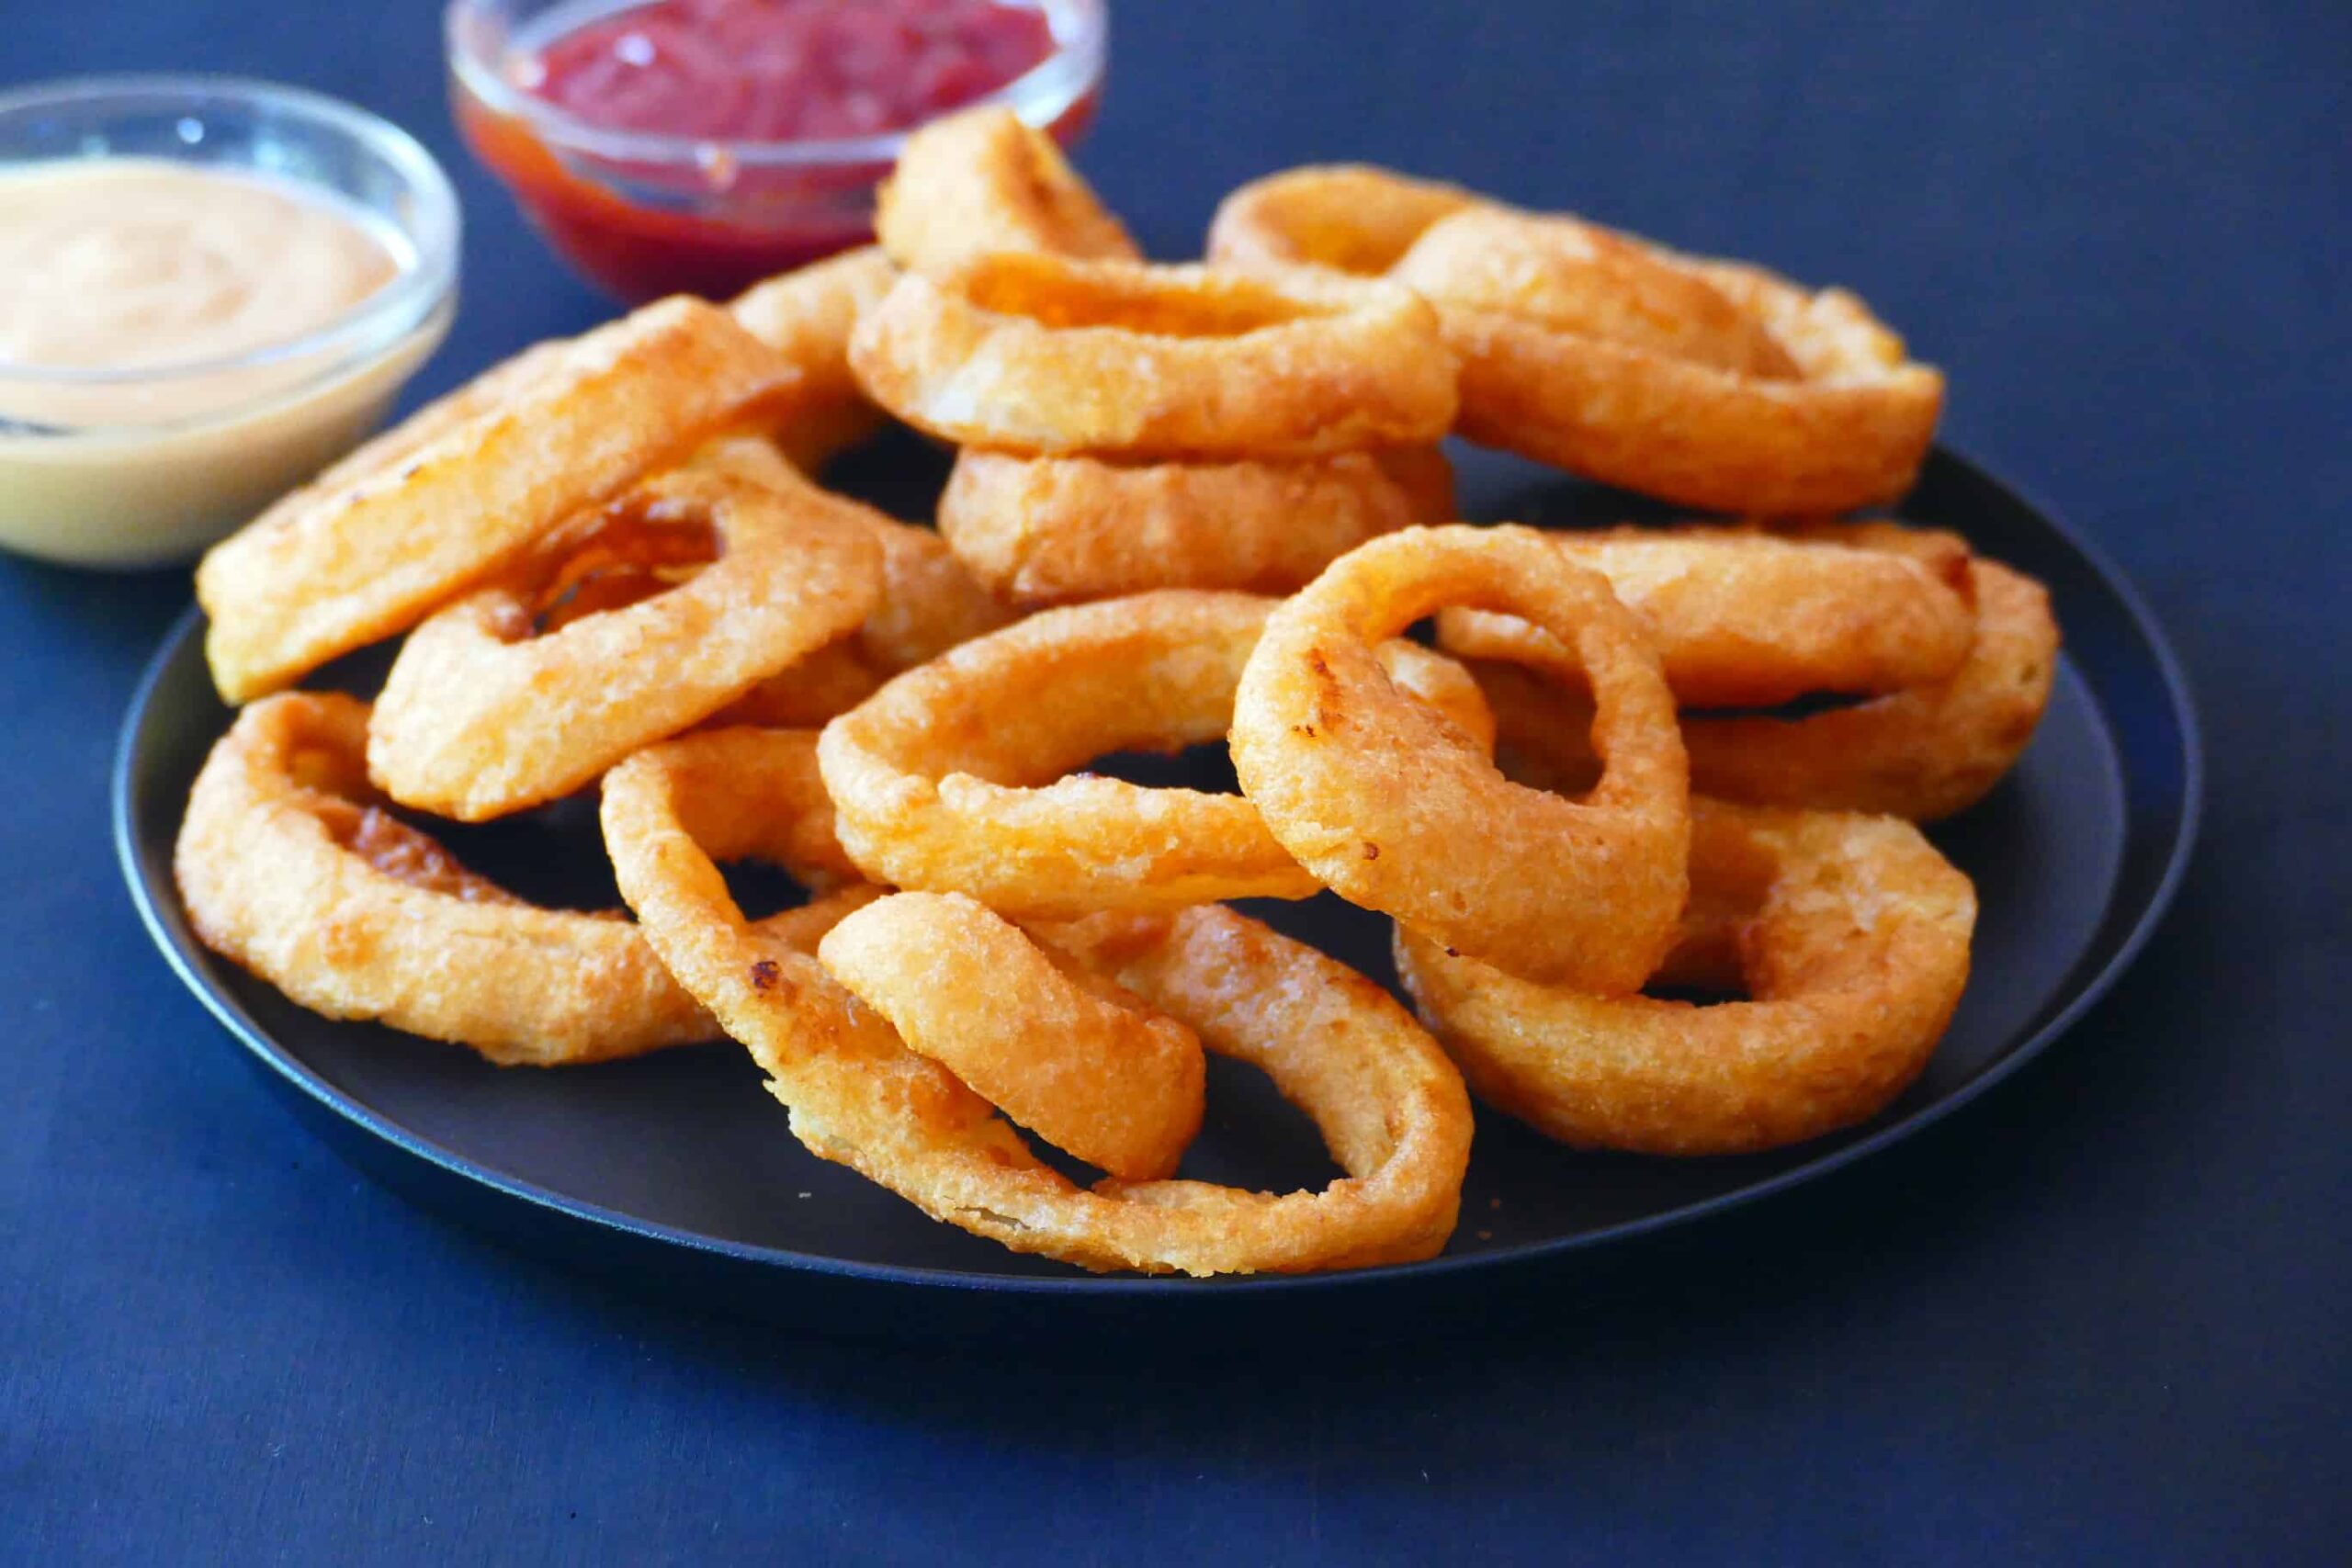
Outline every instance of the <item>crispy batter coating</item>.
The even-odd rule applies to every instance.
[[[1685,925],[1686,965],[1668,963],[1668,977],[1713,979],[1729,953],[1749,999],[1708,1006],[1637,996],[1607,998],[1523,981],[1397,926],[1397,968],[1420,1011],[1481,1098],[1569,1145],[1670,1155],[1723,1155],[1772,1148],[1822,1135],[1874,1115],[1917,1076],[1944,1033],[1967,979],[1976,903],[1973,886],[1911,825],[1891,818],[1726,806],[1693,799],[1693,917]]]
[[[1647,624],[1671,690],[1684,707],[1770,706],[1815,693],[1883,693],[1950,678],[1967,657],[1974,634],[1975,614],[1965,547],[1955,536],[1940,535],[1945,548],[1933,557],[1824,537],[1785,537],[1752,529],[1682,525],[1547,535],[1568,559],[1603,574],[1619,598]],[[1439,646],[1460,657],[1560,668],[1565,649],[1524,621],[1476,611],[1446,610],[1438,618]]]
[[[175,874],[193,928],[205,945],[276,986],[301,1006],[334,1019],[378,1020],[409,1032],[470,1046],[496,1064],[546,1066],[607,1059],[717,1037],[717,1025],[671,978],[634,925],[620,916],[537,908],[462,869],[433,840],[389,815],[364,776],[365,704],[335,693],[273,695],[246,708],[215,747],[193,789],[175,852]]]
[[[1396,533],[1361,546],[1274,612],[1239,683],[1230,743],[1240,785],[1283,846],[1340,896],[1518,973],[1612,993],[1639,987],[1667,952],[1687,893],[1687,770],[1671,698],[1644,628],[1597,574],[1572,564],[1544,536],[1525,527],[1456,525]],[[1570,649],[1600,701],[1591,733],[1607,766],[1587,801],[1574,802],[1509,782],[1488,761],[1489,750],[1437,724],[1426,705],[1400,701],[1371,647],[1448,604],[1499,611],[1534,621]]]
[[[869,698],[888,678],[867,662],[854,637],[832,642],[792,663],[706,720],[702,728],[714,729],[746,726],[779,728],[816,728]]]
[[[983,255],[935,278],[910,272],[857,326],[850,362],[870,396],[905,422],[958,444],[1033,454],[1116,454],[1134,458],[1306,457],[1377,446],[1431,444],[1452,425],[1455,411],[1454,367],[1427,303],[1393,284],[1267,281],[1202,266],[1073,260],[1032,253]]]
[[[1811,291],[1753,265],[1691,257],[1560,214],[1526,213],[1465,190],[1360,164],[1287,170],[1237,189],[1220,207],[1208,238],[1211,262],[1273,277],[1385,276],[1414,288],[1437,305],[1446,338],[1461,360],[1459,434],[1611,483],[1705,509],[1783,515],[1834,512],[1895,498],[1910,486],[1941,412],[1942,376],[1906,358],[1901,342],[1845,290]]]
[[[1064,773],[1113,751],[1172,750],[1224,739],[1232,721],[1235,689],[1273,603],[1250,595],[1169,590],[1041,613],[896,678],[866,703],[826,726],[819,752],[847,848],[872,877],[901,887],[967,893],[1004,914],[1060,919],[1107,909],[1168,909],[1228,897],[1308,897],[1319,886],[1278,843],[1248,799]],[[1470,684],[1444,658],[1400,642],[1368,654],[1386,680],[1406,687],[1429,729],[1464,748],[1490,745],[1492,730]]]
[[[1451,467],[1435,448],[1419,446],[1291,461],[1238,460],[1217,463],[1123,463],[1091,457],[1033,457],[967,448],[959,457],[938,508],[938,530],[977,578],[1004,598],[1025,605],[1073,603],[1170,587],[1284,593],[1305,584],[1339,555],[1369,538],[1412,524],[1448,521],[1454,515]]]
[[[910,1051],[877,1012],[856,1006],[798,940],[784,940],[743,922],[713,861],[753,852],[744,837],[707,830],[787,818],[801,803],[748,757],[718,770],[699,761],[714,737],[695,736],[641,752],[609,775],[602,799],[605,833],[622,889],[662,958],[766,1070],[796,1136],[816,1155],[856,1169],[942,1220],[1011,1247],[1095,1269],[1192,1273],[1295,1272],[1419,1259],[1441,1251],[1454,1224],[1472,1129],[1466,1092],[1444,1054],[1380,987],[1322,954],[1218,906],[1159,916],[1102,917],[1043,933],[1057,947],[1195,1032],[1205,1048],[1255,1065],[1315,1121],[1344,1176],[1320,1190],[1276,1195],[1183,1180],[1075,1186],[1038,1160],[987,1101],[934,1062]]]
[[[1713,796],[1753,804],[1887,814],[1927,823],[1951,816],[1979,802],[2014,766],[2030,741],[2049,701],[2057,666],[2059,631],[2042,585],[1997,563],[1978,559],[1970,567],[1979,617],[1967,661],[1948,680],[1890,694],[1858,705],[1788,718],[1757,715],[1698,715],[1682,721],[1694,787]],[[1589,739],[1592,711],[1588,698],[1514,665],[1477,661],[1471,666],[1497,717],[1503,771],[1522,782],[1570,793],[1587,787],[1597,771]]]
[[[283,688],[335,656],[399,632],[510,563],[573,513],[604,502],[716,434],[761,421],[790,399],[797,371],[715,306],[673,298],[565,344],[542,346],[357,451],[317,480],[291,493],[207,554],[197,573],[198,596],[210,618],[206,652],[222,697],[234,704]]]
[[[765,423],[767,433],[796,465],[812,473],[834,454],[870,436],[881,423],[881,413],[865,395],[847,365],[848,343],[860,313],[876,306],[896,279],[896,269],[877,247],[866,245],[755,284],[727,307],[737,321],[800,371],[795,389]]]
[[[1067,162],[1052,137],[1026,124],[1010,107],[983,106],[933,120],[908,136],[893,173],[878,188],[876,229],[880,246],[900,266],[935,274],[975,257],[1000,252],[1039,252],[1086,259],[1141,260],[1141,254],[1126,231]]]
[[[868,905],[836,926],[819,945],[819,958],[834,979],[888,1021],[909,1048],[939,1063],[1015,1121],[1053,1145],[1123,1180],[1169,1179],[1199,1129],[1204,1102],[1204,1061],[1197,1035],[1122,988],[1043,949],[1018,927],[961,894],[899,893]]]
[[[1375,276],[1387,273],[1431,224],[1486,199],[1458,186],[1415,178],[1367,164],[1306,165],[1268,175],[1236,188],[1219,204],[1207,237],[1206,254],[1210,263],[1263,274],[1301,271],[1310,274]]]
[[[1653,247],[1565,216],[1539,218],[1486,207],[1447,218],[1427,230],[1400,261],[1396,276],[1447,306],[1501,312],[1568,334],[1645,349],[1670,358],[1764,379],[1791,378],[1798,367],[1759,320],[1741,310],[1707,280]]]
[[[1940,373],[1907,360],[1901,341],[1845,290],[1811,291],[1758,267],[1691,258],[1568,218],[1479,206],[1442,220],[1425,231],[1390,274],[1431,299],[1461,363],[1461,434],[1610,483],[1696,507],[1777,515],[1836,512],[1894,499],[1908,489],[1936,430],[1944,394]]]
[[[630,751],[702,722],[789,665],[859,626],[882,594],[881,552],[870,532],[803,481],[800,505],[779,491],[691,468],[648,480],[606,512],[547,540],[501,580],[435,614],[409,637],[392,668],[371,719],[367,758],[375,784],[401,803],[471,822],[504,815],[577,791]]]
[[[856,656],[870,669],[884,677],[925,662],[951,647],[1011,622],[1014,612],[978,582],[934,530],[899,521],[847,497],[817,490],[769,440],[734,438],[711,444],[697,454],[694,461],[778,490],[802,504],[821,504],[858,521],[872,533],[882,550],[884,586],[881,600],[855,635]]]

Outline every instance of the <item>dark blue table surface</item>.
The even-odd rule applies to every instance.
[[[1949,434],[2071,515],[2128,570],[2170,629],[2201,700],[2212,766],[2207,834],[2177,908],[2139,967],[2075,1037],[1984,1101],[1890,1157],[1647,1256],[1598,1261],[1538,1324],[1348,1359],[1297,1352],[1196,1365],[1138,1344],[1130,1368],[844,1348],[642,1303],[503,1253],[359,1181],[292,1122],[146,944],[108,852],[103,789],[116,726],[140,665],[187,597],[185,575],[80,576],[0,559],[6,785],[0,824],[0,1560],[988,1558],[1310,1560],[2341,1561],[2352,1543],[2346,1476],[2352,1052],[2324,972],[2347,958],[2346,655],[2352,161],[2338,96],[2352,74],[2352,14],[2333,4],[1777,6],[1280,4],[1214,7],[1120,0],[1107,108],[1082,162],[1160,254],[1192,249],[1220,191],[1272,166],[1345,155],[1393,163],[1858,288],[1952,377]],[[0,84],[113,68],[202,68],[284,78],[357,100],[419,132],[458,178],[469,224],[464,313],[420,394],[605,310],[548,261],[447,130],[431,7],[8,0]]]

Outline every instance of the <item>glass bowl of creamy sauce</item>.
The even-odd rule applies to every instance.
[[[401,130],[355,107],[301,90],[224,77],[85,78],[0,95],[0,546],[54,562],[137,568],[188,559],[366,437],[447,332],[454,309],[461,224],[450,184],[430,154]]]

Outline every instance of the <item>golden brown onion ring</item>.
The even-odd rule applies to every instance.
[[[404,643],[374,709],[367,755],[376,784],[401,803],[469,822],[498,817],[574,792],[638,748],[690,728],[746,695],[757,683],[859,625],[882,592],[880,551],[868,530],[827,506],[796,506],[779,492],[714,473],[684,470],[647,481],[603,513],[548,539],[502,579],[429,617]],[[666,547],[711,556],[673,586],[641,566]],[[542,631],[542,622],[579,609],[579,596],[602,592],[589,612]]]
[[[827,933],[817,951],[830,976],[888,1021],[909,1048],[939,1063],[1018,1122],[1055,1145],[1118,1179],[1143,1182],[1170,1177],[1201,1125],[1205,1067],[1198,1036],[1115,985],[1049,954],[1017,927],[961,894],[899,893],[868,905]]]
[[[2056,669],[2060,636],[2042,585],[1997,563],[1978,560],[1971,567],[1979,617],[1971,653],[1950,680],[1800,717],[1702,715],[1682,721],[1694,787],[1717,797],[1759,805],[1886,814],[1925,822],[1949,818],[1981,800],[2014,766],[2030,740],[2049,701]],[[1590,700],[1511,664],[1480,662],[1472,667],[1496,715],[1503,769],[1521,782],[1571,794],[1589,786],[1598,769],[1589,740]]]
[[[929,123],[907,138],[892,175],[878,186],[876,229],[881,248],[900,266],[937,274],[978,255],[1002,252],[1038,252],[1087,259],[1140,260],[1140,253],[1123,227],[1069,165],[1050,136],[1026,124],[1010,108],[993,106],[963,111]]]
[[[1614,344],[1742,376],[1778,380],[1796,375],[1798,367],[1759,319],[1738,307],[1702,276],[1656,247],[1568,217],[1525,215],[1492,206],[1433,224],[1400,260],[1396,275],[1447,308],[1499,312],[1578,338]]]
[[[1949,534],[1937,558],[1820,537],[1785,537],[1752,530],[1684,525],[1547,535],[1567,559],[1605,575],[1617,597],[1647,624],[1670,687],[1682,706],[1770,706],[1816,693],[1883,693],[1950,678],[1967,657],[1975,631],[1965,544]],[[1458,657],[1559,668],[1566,655],[1556,641],[1521,619],[1451,608],[1438,615],[1439,645]]]
[[[565,344],[544,346],[365,447],[313,482],[291,493],[208,554],[197,571],[197,594],[211,619],[206,652],[223,698],[236,704],[283,687],[337,655],[399,632],[507,564],[574,513],[603,502],[715,434],[760,421],[788,400],[796,380],[790,366],[712,305],[673,298]]]
[[[953,646],[1009,623],[1013,611],[978,582],[936,531],[897,520],[849,498],[814,486],[771,442],[755,438],[734,438],[711,444],[695,456],[695,463],[774,488],[801,505],[827,507],[858,522],[872,533],[882,549],[884,585],[882,599],[855,636],[857,657],[882,677],[926,661]]]
[[[1451,467],[1435,448],[1419,446],[1282,462],[1244,459],[1220,463],[1121,463],[1090,457],[1033,457],[967,448],[961,453],[938,506],[938,530],[977,579],[1001,597],[1025,605],[1080,602],[1160,588],[1221,589],[1269,593],[1287,592],[1311,580],[1328,562],[1368,538],[1418,523],[1444,522],[1454,516]]]
[[[964,892],[1009,915],[1061,919],[1105,909],[1164,909],[1237,897],[1309,897],[1318,882],[1284,852],[1247,799],[1064,773],[1103,754],[1128,750],[1172,750],[1224,739],[1232,718],[1235,688],[1272,604],[1256,596],[1170,590],[1041,613],[898,677],[863,705],[827,726],[819,750],[845,846],[875,879],[910,889]],[[1384,675],[1431,706],[1426,727],[1457,746],[1486,748],[1493,731],[1470,683],[1446,659],[1399,642],[1372,656]]]
[[[935,278],[910,273],[858,323],[850,362],[870,396],[907,423],[959,444],[1026,453],[1119,455],[1135,458],[1306,457],[1384,446],[1432,444],[1453,423],[1455,370],[1427,304],[1389,283],[1304,284],[1259,279],[1195,265],[1074,261],[1043,254],[1007,253],[978,258]]]
[[[415,1034],[469,1046],[495,1064],[548,1066],[604,1060],[718,1037],[718,1025],[674,983],[634,925],[619,915],[537,908],[459,867],[437,843],[390,816],[364,776],[365,704],[337,694],[284,694],[250,705],[214,749],[194,787],[175,853],[175,872],[192,926],[205,944],[276,986],[300,1005],[331,1018],[375,1020]],[[800,748],[814,803],[801,840],[775,846],[778,860],[818,880],[850,871],[839,855],[803,736]],[[787,933],[857,901],[841,895],[779,918],[774,929]]]
[[[766,1070],[796,1136],[817,1156],[851,1167],[944,1221],[1008,1247],[1093,1269],[1210,1274],[1359,1267],[1428,1258],[1442,1248],[1456,1218],[1473,1122],[1459,1075],[1430,1039],[1374,984],[1318,953],[1215,905],[1165,916],[1104,917],[1047,933],[1058,946],[1194,1031],[1208,1049],[1256,1066],[1315,1121],[1345,1176],[1320,1190],[1277,1196],[1182,1180],[1077,1188],[1035,1157],[1011,1125],[945,1069],[907,1049],[879,1015],[856,1006],[799,942],[779,940],[744,923],[711,857],[738,858],[751,848],[742,840],[695,831],[698,818],[724,826],[787,817],[797,804],[754,767],[720,771],[688,766],[708,737],[693,737],[640,752],[609,774],[602,797],[605,831],[621,888],[664,961]]]
[[[728,306],[736,321],[799,369],[797,387],[767,424],[772,437],[796,465],[812,473],[838,451],[861,442],[879,426],[882,417],[853,377],[847,362],[848,343],[859,314],[879,302],[896,278],[896,269],[877,247],[866,245],[754,285]]]
[[[1411,177],[1367,164],[1305,165],[1263,177],[1233,190],[1219,205],[1207,236],[1208,262],[1269,276],[1291,271],[1374,277],[1388,271],[1432,223],[1485,199],[1461,187]]]
[[[707,719],[702,728],[719,728],[745,726],[777,728],[816,728],[869,698],[889,677],[875,670],[863,656],[854,637],[828,644],[765,680]]]
[[[1241,787],[1281,844],[1340,896],[1521,975],[1611,992],[1637,989],[1668,951],[1687,892],[1688,776],[1672,701],[1641,623],[1614,599],[1604,578],[1569,563],[1542,535],[1525,527],[1456,525],[1396,533],[1361,546],[1274,612],[1239,683],[1230,739]],[[1401,701],[1371,648],[1448,604],[1495,610],[1532,619],[1573,649],[1599,701],[1592,734],[1608,767],[1588,800],[1577,804],[1506,781],[1483,749],[1438,723],[1425,704]]]
[[[1672,1155],[1724,1155],[1768,1149],[1816,1137],[1874,1115],[1917,1076],[1944,1033],[1967,980],[1976,902],[1973,886],[1910,825],[1891,818],[1736,807],[1692,800],[1693,911],[1687,943],[1704,973],[1731,952],[1750,999],[1708,1006],[1642,997],[1602,998],[1521,980],[1398,926],[1395,944],[1399,973],[1423,1016],[1482,1098],[1568,1145]]]
[[[1933,435],[1943,400],[1942,375],[1907,359],[1901,341],[1845,290],[1811,291],[1758,267],[1691,258],[1569,219],[1479,206],[1438,221],[1416,242],[1391,274],[1437,305],[1447,341],[1461,358],[1461,434],[1611,483],[1697,507],[1771,514],[1835,512],[1893,499],[1908,490]],[[1577,289],[1509,286],[1573,264],[1590,283],[1589,257],[1604,243],[1612,256],[1640,255],[1652,276],[1675,279],[1675,293],[1720,299],[1777,347],[1779,358],[1757,349],[1758,339],[1710,327],[1692,334],[1682,321],[1663,335],[1629,331],[1644,301],[1601,292],[1580,319],[1565,303]],[[1691,358],[1688,338],[1705,350]]]

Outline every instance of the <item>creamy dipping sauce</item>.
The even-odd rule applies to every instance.
[[[300,378],[303,367],[245,367],[83,385],[12,377],[11,369],[169,372],[294,342],[334,321],[399,275],[402,260],[373,225],[316,194],[248,175],[145,159],[102,159],[38,164],[0,175],[0,412],[19,420],[65,425],[158,423],[215,412]]]
[[[340,455],[376,425],[402,383],[447,332],[447,302],[375,338],[339,333],[313,345],[301,341],[342,322],[419,263],[406,236],[324,190],[252,173],[142,158],[100,156],[0,168],[0,546],[79,564],[143,565],[187,558]]]

